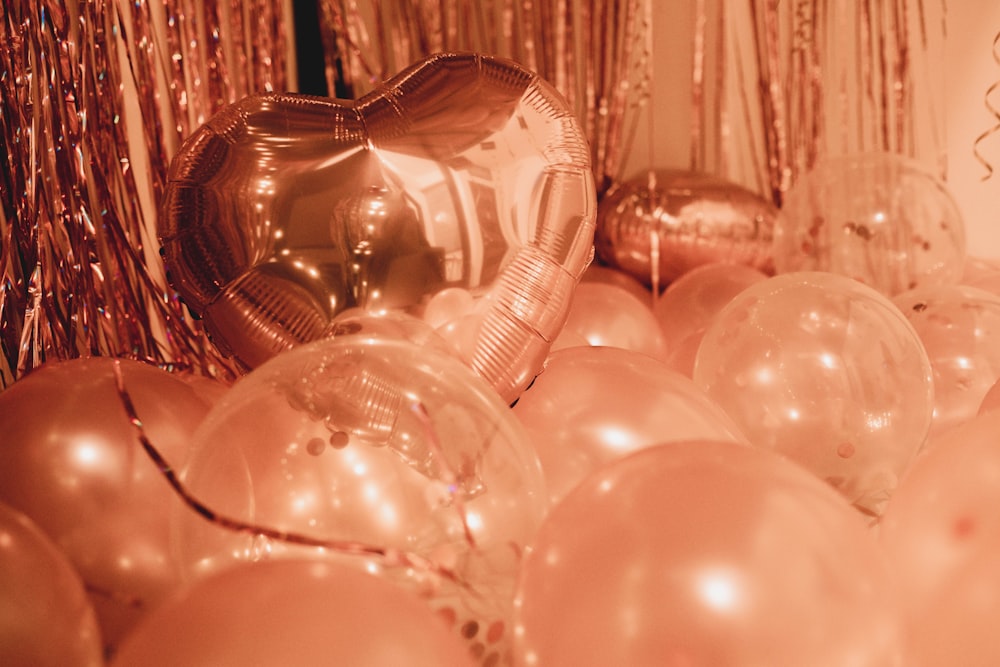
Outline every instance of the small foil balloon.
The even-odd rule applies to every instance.
[[[333,317],[348,307],[401,310],[418,315],[443,290],[468,292],[453,328],[459,356],[511,403],[536,373],[564,321],[573,288],[592,257],[596,195],[586,140],[560,94],[536,75],[507,60],[472,54],[439,54],[415,64],[355,102],[281,93],[252,96],[221,111],[187,140],[172,162],[158,228],[169,278],[190,308],[202,316],[216,344],[251,369],[284,349],[323,337]]]
[[[835,492],[800,467],[771,452],[730,443],[691,440],[639,450],[594,472],[551,510],[523,562],[515,607],[515,664],[519,666],[698,665],[733,665],[903,667],[902,622],[888,564],[862,519]]]
[[[563,331],[579,334],[592,346],[607,346],[640,352],[656,359],[662,359],[666,352],[663,333],[653,313],[649,300],[641,300],[625,287],[618,284],[589,281],[583,281],[576,288]]]
[[[779,212],[768,200],[734,183],[706,174],[669,170],[655,170],[612,187],[602,199],[598,210],[595,245],[598,257],[607,264],[626,272],[647,285],[662,286],[695,267],[711,262],[726,261],[748,265],[768,273],[772,272],[772,230]]]
[[[175,520],[177,544],[190,579],[244,560],[308,557],[355,564],[414,591],[465,627],[469,622],[503,635],[521,552],[534,533],[548,507],[541,467],[522,427],[490,386],[451,354],[402,338],[366,333],[364,328],[353,334],[336,335],[283,352],[241,378],[209,414],[194,436],[191,460],[183,474],[184,485],[218,520],[184,509]]]
[[[241,564],[196,583],[149,615],[131,634],[111,663],[111,667],[240,667],[246,665],[267,665],[381,667],[404,665],[419,667],[471,667],[475,664],[467,649],[426,604],[411,594],[373,576],[348,567],[303,560]]]
[[[598,468],[639,449],[667,442],[696,439],[747,442],[731,418],[688,378],[674,371],[665,364],[638,352],[618,348],[584,346],[552,352],[543,370],[514,406],[513,411],[529,433],[540,459],[551,501],[555,504],[583,479]]]
[[[115,384],[114,365],[119,365],[124,384],[151,440],[172,465],[183,466],[195,428],[211,407],[193,385],[160,368],[136,361],[98,357],[49,363],[31,372],[0,394],[0,500],[30,517],[69,558],[85,582],[97,613],[104,641],[110,650],[135,622],[182,583],[171,550],[171,509],[178,501],[157,467],[141,447]]]
[[[927,437],[932,420],[933,390],[930,361],[914,328],[888,297],[857,281],[834,273],[806,272],[775,276],[746,288],[721,311],[705,333],[696,356],[693,380],[727,412],[754,445],[783,453],[833,485],[860,510],[876,516]]]
[[[102,643],[94,611],[79,575],[67,558],[28,517],[0,502],[0,664],[14,666],[21,665],[35,667],[101,667],[105,664]]]
[[[798,178],[787,192],[774,232],[774,262],[777,272],[830,271],[857,279],[890,296],[922,286],[958,283],[963,273],[966,252],[964,223],[956,203],[943,183],[916,163],[900,155],[876,152],[843,155],[826,159]]]
[[[1000,297],[988,291],[963,285],[943,285],[918,288],[900,294],[893,300],[917,331],[930,360],[934,383],[934,410],[931,437],[973,417],[979,410],[988,391],[1000,377]]]

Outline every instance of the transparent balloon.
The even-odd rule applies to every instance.
[[[361,331],[300,345],[273,358],[239,380],[205,420],[194,436],[192,458],[182,477],[189,492],[215,516],[236,522],[239,529],[185,509],[175,517],[176,541],[188,577],[194,579],[239,561],[303,557],[353,564],[417,592],[442,611],[485,626],[506,621],[521,553],[548,507],[540,463],[521,426],[490,386],[454,357],[427,344]]]
[[[635,296],[625,287],[611,283],[586,281],[579,284],[575,291],[563,332],[571,332],[583,337],[591,346],[609,346],[639,352],[657,359],[662,359],[666,353],[664,337],[652,310],[650,300],[644,301]]]
[[[730,443],[693,441],[660,445],[635,452],[596,471],[551,510],[523,564],[515,609],[515,664],[520,666],[717,665],[903,666],[904,651],[901,618],[888,564],[861,518],[835,492],[800,467],[771,452]]]
[[[469,297],[457,317],[473,320],[459,328],[460,357],[510,402],[531,381],[566,317],[571,291],[592,257],[596,194],[586,139],[560,94],[539,77],[511,61],[475,54],[439,54],[420,61],[354,102],[278,92],[250,97],[223,109],[186,140],[172,162],[158,231],[170,280],[190,308],[202,316],[216,344],[251,369],[283,350],[322,337],[334,317],[344,309],[399,310],[418,315],[442,290],[463,290]]]
[[[787,192],[774,231],[774,264],[778,272],[829,271],[857,279],[890,296],[918,287],[957,283],[962,276],[966,252],[964,223],[958,206],[942,181],[913,161],[898,154],[873,152],[829,157],[799,177]]]
[[[934,410],[931,436],[935,435],[969,419],[978,412],[988,391],[1000,377],[1000,296],[978,288],[961,285],[921,287],[901,294],[893,300],[917,331],[930,360],[934,383]]]
[[[733,418],[752,444],[785,454],[834,486],[860,510],[876,516],[927,437],[932,420],[933,388],[930,363],[914,328],[889,298],[860,282],[833,273],[807,272],[775,276],[746,288],[723,309],[705,333],[696,356],[693,380]]]

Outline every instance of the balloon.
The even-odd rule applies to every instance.
[[[833,273],[807,272],[775,276],[746,288],[721,311],[705,333],[696,356],[693,380],[727,412],[754,445],[783,453],[833,485],[859,509],[876,516],[928,435],[932,417],[933,387],[930,362],[913,327],[887,297],[857,281]]]
[[[189,580],[241,561],[305,556],[355,564],[417,592],[439,609],[487,627],[507,619],[521,551],[533,535],[548,507],[541,467],[521,425],[487,383],[451,355],[430,346],[381,334],[369,335],[363,330],[301,345],[280,354],[241,378],[212,410],[194,435],[191,458],[182,478],[190,494],[216,515],[240,522],[241,530],[233,530],[186,509],[177,513],[176,537]],[[304,546],[284,536],[289,533],[310,538]]]
[[[890,296],[925,285],[957,284],[962,275],[965,257],[965,232],[962,216],[952,196],[941,181],[915,163],[900,155],[875,152],[850,154],[829,158],[802,175],[788,190],[774,229],[774,264],[779,273],[802,271],[830,271],[854,278]]]
[[[771,251],[772,231],[778,212],[770,202],[736,184],[710,175],[673,170],[655,170],[613,186],[606,194],[598,207],[595,235],[595,245],[598,257],[607,264],[631,275],[646,285],[651,285],[655,274],[664,285],[701,264],[723,261],[745,264],[769,273],[772,269]]]
[[[886,507],[878,528],[880,541],[899,576],[905,612],[920,653],[930,660],[914,664],[947,664],[976,665],[997,664],[1000,648],[995,631],[1000,618],[1000,598],[997,593],[1000,576],[1000,514],[995,510],[1000,502],[1000,412],[990,412],[958,425],[934,439],[931,446],[920,454]]]
[[[592,256],[596,193],[587,145],[576,120],[554,88],[512,61],[475,54],[439,54],[420,61],[354,102],[283,93],[252,96],[222,110],[185,142],[172,162],[158,231],[170,280],[190,308],[202,316],[217,345],[249,369],[295,345],[324,337],[332,318],[344,309],[399,310],[418,315],[436,293],[446,289],[463,289],[472,297],[462,315],[472,320],[460,328],[461,357],[510,403],[535,375],[566,316],[572,290]]]
[[[514,405],[513,412],[525,427],[539,455],[551,502],[556,503],[584,478],[599,467],[637,450],[665,442],[694,439],[747,442],[733,421],[688,378],[680,375],[662,363],[640,353],[611,347],[578,347],[552,352],[542,372]]]
[[[984,290],[962,285],[920,287],[899,295],[893,300],[917,331],[930,360],[934,383],[934,408],[931,436],[938,434],[972,417],[978,412],[987,392],[1000,377],[1000,297]]]
[[[801,468],[771,452],[729,443],[693,441],[646,448],[614,462],[592,474],[551,510],[523,562],[515,606],[514,655],[518,666],[694,665],[855,666],[900,665],[903,649],[898,605],[887,562],[861,518],[836,493]]]
[[[100,357],[48,363],[30,373],[0,394],[0,500],[29,516],[69,558],[85,581],[98,616],[104,641],[111,649],[144,612],[153,607],[181,582],[170,549],[171,508],[178,501],[155,464],[144,454],[115,387],[113,364],[120,364],[125,384],[149,438],[172,465],[183,466],[194,428],[211,407],[191,384],[157,367],[135,361]]]
[[[745,288],[766,278],[766,274],[752,267],[731,263],[715,262],[695,268],[679,277],[669,285],[654,305],[653,310],[664,336],[665,354],[663,360],[676,370],[689,377],[693,375],[694,360],[704,332],[721,309]]]
[[[984,414],[992,411],[1000,407],[1000,378],[987,390],[976,414]]]
[[[95,614],[79,575],[68,560],[39,528],[24,515],[0,503],[0,664],[39,667],[101,667],[104,663],[103,651]]]
[[[610,346],[639,352],[657,359],[662,359],[666,353],[663,334],[648,302],[641,301],[625,288],[616,284],[597,282],[581,282],[576,289],[563,331],[581,335],[591,346]]]
[[[625,289],[635,296],[638,300],[644,303],[652,303],[653,296],[650,290],[632,276],[620,270],[598,264],[593,262],[586,270],[581,278],[582,283],[591,282],[616,285]]]
[[[252,563],[233,567],[197,583],[152,612],[126,640],[110,667],[147,667],[183,665],[187,667],[234,667],[246,665],[267,665],[381,667],[404,665],[432,667],[474,665],[466,648],[425,603],[410,594],[371,575],[331,563],[292,560],[280,562]]]

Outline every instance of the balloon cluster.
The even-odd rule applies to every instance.
[[[676,238],[711,253],[694,253],[661,294],[632,271],[588,264],[593,227],[588,160],[552,92],[508,62],[456,55],[419,64],[355,106],[268,95],[225,111],[191,140],[174,173],[166,210],[165,255],[183,294],[204,311],[214,335],[249,368],[232,386],[133,360],[98,357],[43,365],[0,393],[0,663],[76,666],[296,664],[534,666],[634,664],[709,665],[988,665],[1000,662],[1000,548],[998,412],[1000,297],[986,289],[995,268],[960,286],[960,224],[935,208],[938,235],[884,205],[912,192],[907,170],[881,169],[871,190],[849,173],[850,221],[817,197],[809,215],[791,207],[767,223],[774,263],[756,261],[764,239],[721,230],[720,220],[748,221],[749,202],[712,188],[699,205],[656,204],[658,226],[675,210],[695,221],[677,233],[720,234],[717,244]],[[815,258],[846,258],[864,249],[864,261],[783,270],[791,248]],[[892,281],[858,280],[861,265],[886,268]],[[621,216],[646,210],[633,204],[614,208],[609,231],[622,231]],[[653,228],[652,247],[665,249],[673,231]],[[608,234],[601,243],[630,245],[642,235]],[[783,242],[803,228],[811,246]],[[683,198],[709,183],[692,176]]]

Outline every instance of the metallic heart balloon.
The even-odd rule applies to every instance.
[[[771,249],[773,228],[778,215],[778,209],[766,199],[734,183],[710,175],[678,170],[654,170],[614,186],[603,198],[598,212],[595,242],[598,255],[602,261],[631,275],[647,285],[655,282],[662,286],[690,270],[704,264],[722,261],[747,265],[768,273],[773,273]]]
[[[218,346],[250,369],[285,349],[328,335],[332,318],[349,307],[422,314],[437,293],[464,289],[471,297],[445,327],[460,356],[505,398],[512,401],[535,375],[564,321],[573,289],[592,257],[596,194],[586,140],[560,94],[536,75],[509,61],[473,54],[441,54],[419,62],[354,102],[289,94],[267,94],[249,97],[221,111],[187,140],[172,162],[158,229],[170,281],[193,311],[201,315]]]

